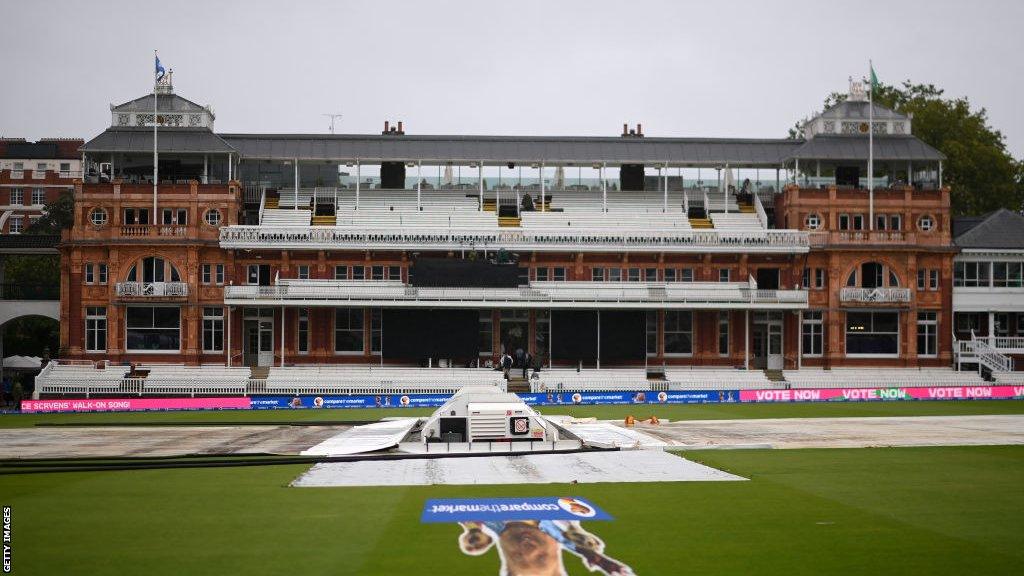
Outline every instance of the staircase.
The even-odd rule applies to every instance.
[[[739,213],[755,213],[755,209],[753,204],[739,204]]]
[[[496,212],[496,201],[493,199],[483,199],[483,210],[490,212]]]
[[[1014,359],[1001,353],[991,346],[983,339],[974,338],[972,333],[972,340],[959,340],[954,337],[954,349],[955,361],[958,367],[962,364],[977,364],[979,372],[1012,372],[1014,368]]]
[[[519,227],[521,224],[521,218],[512,216],[500,216],[498,219],[499,227]]]
[[[777,382],[785,383],[786,381],[782,370],[764,370],[765,375],[768,380],[774,383],[779,383]]]
[[[519,376],[514,375],[515,370],[514,368],[507,383],[507,392],[521,392],[526,393],[530,392],[530,386],[528,380]]]
[[[691,228],[696,229],[713,229],[714,227],[712,221],[708,218],[689,218]]]
[[[279,206],[279,196],[271,196],[267,195],[265,199],[264,208],[267,209],[277,209]]]
[[[334,226],[337,221],[335,215],[313,215],[311,223],[312,225],[329,226]]]
[[[269,373],[269,367],[251,366],[250,379],[260,380],[264,380],[268,377]]]

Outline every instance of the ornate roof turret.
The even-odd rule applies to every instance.
[[[819,135],[867,136],[869,117],[873,114],[874,135],[911,135],[911,117],[874,103],[869,103],[865,84],[851,79],[849,94],[845,100],[834,105],[805,122],[803,126],[803,136],[809,140]]]
[[[144,127],[153,125],[154,97],[157,97],[157,119],[161,128],[202,128],[213,129],[215,116],[210,106],[202,106],[174,93],[172,81],[173,69],[155,85],[155,94],[148,94],[116,106],[111,104],[110,108],[112,115],[111,127]]]

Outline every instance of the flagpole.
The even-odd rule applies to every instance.
[[[155,227],[158,221],[157,216],[157,201],[158,179],[158,148],[157,141],[158,135],[157,131],[158,109],[157,102],[158,98],[157,87],[158,82],[157,78],[158,72],[154,66],[154,84],[153,88],[154,102],[153,131],[153,207],[152,222]],[[158,58],[156,49],[154,52],[154,63]]]
[[[874,85],[873,76],[873,63],[869,58],[869,145],[868,168],[869,204],[869,230],[874,230],[873,201],[873,178],[874,174],[873,167],[873,92]]]

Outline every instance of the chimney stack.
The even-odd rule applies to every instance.
[[[397,125],[397,131],[399,135],[404,135],[403,124],[404,123],[400,120]]]
[[[389,132],[389,122],[390,121],[386,120],[384,122],[384,128],[383,133],[386,134]]]
[[[623,123],[623,130],[621,136],[624,137],[642,138],[644,136],[642,130],[642,124],[637,123],[635,129],[630,129],[628,123]]]

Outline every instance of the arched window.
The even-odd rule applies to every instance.
[[[143,282],[147,283],[168,281],[173,282],[181,282],[179,271],[172,264],[159,257],[147,257],[131,267],[127,275],[126,280],[132,282]]]
[[[847,287],[877,288],[886,287],[899,287],[899,282],[898,277],[893,270],[878,262],[865,262],[851,272],[846,283]]]

